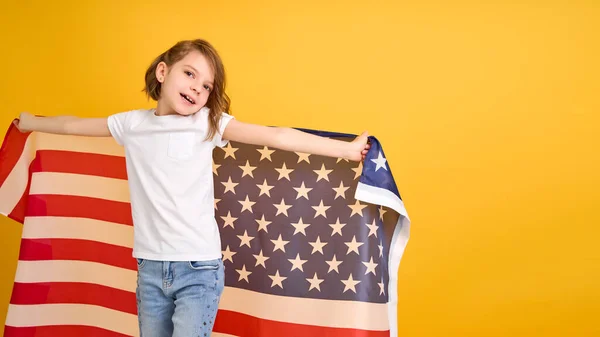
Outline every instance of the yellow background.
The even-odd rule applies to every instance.
[[[1,123],[3,130],[21,110],[48,115],[106,116],[115,112],[150,106],[141,92],[144,72],[151,59],[178,40],[199,37],[210,39],[222,54],[228,73],[234,113],[242,121],[356,133],[366,129],[381,139],[413,223],[412,234],[399,274],[400,289],[399,328],[401,336],[600,336],[600,292],[600,218],[597,211],[600,199],[599,130],[600,4],[596,1],[526,1],[522,4],[465,2],[321,1],[286,2],[265,0],[261,1],[179,1],[175,2],[119,1],[98,2],[4,1],[0,13],[0,66]],[[9,300],[19,247],[20,225],[1,218],[0,318],[3,322]]]

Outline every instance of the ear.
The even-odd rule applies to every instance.
[[[155,75],[159,83],[164,83],[166,77],[167,71],[168,73],[168,68],[165,62],[160,62],[157,66],[156,68]]]

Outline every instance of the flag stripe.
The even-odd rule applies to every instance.
[[[28,198],[28,206],[26,210],[26,216],[48,216],[77,217],[93,219],[123,224],[132,225],[131,209],[129,203],[86,197],[58,195],[30,195]]]
[[[53,325],[73,325],[96,326],[104,327],[108,330],[127,335],[138,335],[138,330],[137,315],[130,314],[110,309],[97,306],[80,304],[53,304],[31,305],[20,305],[10,304],[6,320],[6,325],[16,327],[27,327]]]
[[[241,312],[258,318],[300,324],[329,326],[343,328],[374,330],[388,330],[387,309],[386,304],[335,300],[322,300],[306,298],[297,298],[265,294],[243,289],[231,287],[225,287],[219,308],[225,310]],[[16,282],[27,283],[63,282],[68,283],[90,283],[123,290],[135,293],[137,272],[92,262],[55,260],[47,261],[19,261],[16,276]],[[114,297],[114,301],[122,301],[122,298]],[[348,321],[347,317],[356,317]],[[265,305],[255,305],[261,302]],[[99,305],[103,303],[94,303]]]
[[[18,260],[15,282],[28,283],[51,282],[74,282],[91,283],[128,291],[135,292],[136,286],[137,272],[128,269],[120,268],[93,262],[61,260],[35,261],[26,261]]]
[[[31,138],[27,138],[25,142],[23,152],[18,157],[7,147],[3,147],[2,151],[6,151],[6,153],[0,153],[0,162],[2,162],[0,176],[1,181],[0,188],[0,200],[3,200],[0,204],[0,214],[7,215],[13,213],[13,209],[19,204],[28,187],[30,182],[29,177],[29,169],[31,159],[29,155],[31,144]],[[11,166],[7,165],[3,162],[5,158],[1,157],[5,155],[7,156],[6,160],[13,161]],[[22,220],[22,215],[16,214],[16,220]]]
[[[5,136],[3,142],[0,148],[0,161],[2,164],[0,167],[0,186],[2,186],[11,172],[15,170],[17,162],[25,155],[26,157],[27,151],[24,151],[30,133],[22,133],[17,130],[12,122]]]
[[[23,327],[17,327],[6,325],[4,332],[4,337],[58,337],[56,336],[65,337],[79,337],[83,336],[88,337],[129,337],[131,336],[104,329],[90,326],[70,325],[53,325],[45,326]]]
[[[44,172],[32,173],[30,195],[48,194],[51,195],[63,195],[89,197],[122,202],[130,202],[127,180],[69,173]]]
[[[36,132],[35,134],[36,140],[36,150],[47,150],[70,151],[74,152],[98,154],[117,156],[124,157],[124,149],[116,143],[112,137],[89,137],[53,134]]]
[[[72,303],[87,304],[100,306],[132,314],[137,315],[136,298],[135,293],[89,283],[61,282],[23,283],[17,282],[14,285],[13,292],[10,303],[19,305]]]
[[[132,270],[137,270],[136,260],[132,256],[132,248],[124,247],[86,240],[72,239],[22,239],[19,259],[23,261],[52,260],[63,260],[86,261],[95,262]]]
[[[32,168],[32,172],[52,172],[73,173],[106,177],[125,180],[127,177],[125,159],[124,157],[111,155],[55,150],[38,150],[36,159]]]
[[[294,324],[290,323],[261,319],[244,314],[227,310],[221,310],[216,318],[214,330],[230,334],[235,334],[241,337],[265,337],[278,336],[295,337],[316,336],[339,337],[389,337],[389,331],[375,331],[335,328],[323,326]],[[294,307],[287,310],[294,310]]]
[[[90,240],[115,245],[132,248],[133,242],[133,227],[120,224],[92,219],[81,218],[57,217],[38,216],[25,218],[25,226],[23,227],[22,238],[27,239],[48,239],[57,238]]]
[[[373,330],[388,330],[387,304],[337,300],[325,300],[297,297],[291,297],[266,294],[235,287],[226,287],[220,303],[220,308],[231,311],[240,312],[263,319],[300,324],[307,324],[346,328]],[[256,305],[256,303],[265,303],[265,305]],[[353,317],[352,321],[347,319]]]

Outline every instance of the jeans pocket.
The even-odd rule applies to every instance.
[[[220,261],[218,260],[210,260],[208,261],[189,261],[188,264],[189,267],[194,270],[218,270],[220,266]]]
[[[137,264],[138,269],[141,269],[145,264],[146,260],[144,259],[136,258]]]

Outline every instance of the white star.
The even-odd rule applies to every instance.
[[[378,246],[380,252],[379,257],[382,257],[383,255],[383,245],[382,247],[381,242]]]
[[[217,204],[220,200],[221,202],[221,199],[219,199],[215,198],[214,201],[214,208],[215,210],[218,209]]]
[[[293,205],[286,205],[284,202],[284,200],[283,197],[280,204],[274,204],[274,205],[277,209],[277,211],[276,216],[280,214],[285,214],[283,215],[288,216],[287,211]]]
[[[369,238],[372,234],[373,235],[377,238],[377,232],[378,226],[376,225],[376,221],[377,220],[373,219],[373,223],[371,224],[367,224],[365,225],[369,228],[369,232],[368,236]]]
[[[366,205],[362,205],[357,199],[354,205],[348,205],[349,208],[351,208],[352,212],[350,216],[351,217],[355,214],[362,216],[362,210],[368,206]]]
[[[262,161],[263,159],[267,159],[270,161],[272,161],[271,156],[272,153],[276,151],[272,150],[271,150],[266,146],[265,145],[263,149],[257,149],[257,151],[261,153],[261,156],[259,161]]]
[[[272,186],[268,185],[266,179],[265,179],[262,185],[258,185],[257,183],[257,187],[259,187],[260,191],[259,196],[261,196],[263,194],[265,194],[270,197],[270,190],[275,186]]]
[[[260,220],[255,220],[258,224],[259,226],[257,231],[264,230],[267,234],[268,232],[267,226],[272,223],[270,222],[272,221],[266,221],[264,215],[265,214],[263,214]]]
[[[271,287],[273,287],[276,285],[282,288],[283,289],[282,281],[286,279],[288,277],[284,277],[279,275],[279,271],[277,270],[275,275],[267,275],[272,279],[272,283]]]
[[[246,270],[245,265],[244,266],[243,264],[242,269],[237,269],[235,270],[239,273],[239,277],[238,281],[240,281],[243,279],[247,282],[249,283],[248,276],[253,273],[251,272]]]
[[[299,188],[295,187],[293,188],[298,192],[296,200],[297,199],[301,198],[299,197],[304,197],[308,200],[309,200],[308,193],[309,192],[313,189],[311,188],[306,188],[304,183],[303,181],[301,185]]]
[[[367,269],[365,273],[366,276],[369,272],[372,272],[374,276],[376,273],[375,268],[376,268],[378,264],[373,262],[373,258],[371,257],[369,262],[362,262],[366,267]]]
[[[352,169],[355,173],[354,181],[355,180],[362,174],[363,166],[362,161],[361,161],[356,168],[352,168]]]
[[[324,206],[323,204],[323,200],[321,200],[319,205],[317,206],[310,206],[316,211],[315,216],[316,219],[319,215],[321,215],[326,218],[327,218],[326,211],[332,206]]]
[[[291,223],[291,224],[295,229],[295,230],[293,234],[294,235],[298,233],[301,233],[305,235],[306,236],[305,228],[306,229],[311,224],[304,224],[302,218],[300,218],[298,223]]]
[[[225,151],[224,159],[225,159],[229,156],[230,156],[236,160],[235,153],[238,149],[239,148],[234,148],[231,146],[231,142],[228,142],[226,146],[221,148],[224,152]]]
[[[282,240],[282,238],[281,234],[280,234],[277,240],[271,240],[274,245],[275,245],[273,251],[274,252],[279,249],[285,253],[285,245],[290,242]]]
[[[317,180],[317,182],[323,179],[327,181],[329,181],[329,179],[328,174],[332,172],[333,170],[334,169],[328,170],[326,169],[323,163],[322,166],[320,170],[312,170],[318,175]]]
[[[332,228],[333,229],[332,236],[336,234],[337,233],[341,236],[343,236],[342,229],[346,224],[343,224],[339,222],[339,217],[338,217],[335,224],[329,224]]]
[[[312,279],[310,278],[306,278],[306,279],[310,284],[310,286],[309,291],[313,289],[313,288],[318,290],[320,293],[320,283],[321,283],[325,280],[321,279],[318,279],[317,274],[315,271],[314,277]]]
[[[364,243],[356,241],[356,237],[354,235],[353,238],[351,242],[346,242],[344,243],[348,246],[347,255],[352,251],[356,253],[358,255],[360,255],[358,248],[364,244]]]
[[[233,263],[233,256],[238,252],[232,251],[230,249],[228,244],[225,250],[226,251],[222,251],[223,257],[223,261],[229,260],[230,261]]]
[[[338,157],[336,161],[336,163],[338,163],[342,160],[347,161],[345,162],[349,162],[349,160],[345,158],[342,158]]]
[[[310,164],[310,162],[309,158],[310,154],[306,153],[296,152],[295,153],[299,156],[297,164],[298,163],[302,162],[300,161],[305,161]]]
[[[283,178],[289,179],[287,180],[290,181],[289,173],[293,172],[293,169],[288,169],[285,164],[285,162],[284,162],[281,168],[275,168],[275,170],[279,172],[279,175],[278,180],[280,180]]]
[[[247,230],[245,230],[243,235],[237,235],[241,242],[240,243],[240,247],[244,245],[246,245],[251,248],[250,241],[255,237],[248,236],[247,234]]]
[[[377,170],[381,168],[382,168],[385,170],[387,170],[386,163],[387,160],[386,159],[380,151],[377,159],[371,159],[376,165],[375,172],[379,171]]]
[[[255,267],[259,266],[257,265],[262,265],[265,269],[266,267],[265,263],[269,258],[270,257],[263,256],[262,251],[261,249],[258,255],[252,255],[255,257],[256,261]]]
[[[249,165],[249,161],[247,159],[245,166],[237,166],[243,171],[242,173],[242,177],[248,175],[253,178],[254,178],[253,174],[253,170],[254,170],[257,168]]]
[[[226,192],[231,191],[234,195],[235,193],[235,187],[239,184],[237,183],[233,183],[231,179],[231,177],[229,177],[227,182],[221,182],[225,187],[225,189],[223,193],[228,193]]]
[[[320,241],[320,237],[318,236],[315,242],[309,242],[309,243],[313,248],[311,254],[313,254],[317,251],[321,253],[321,254],[325,254],[323,252],[323,247],[328,243],[326,242],[322,242]]]
[[[242,203],[242,209],[240,213],[242,213],[245,211],[243,210],[247,210],[251,213],[253,213],[252,206],[257,202],[254,202],[250,201],[248,195],[247,195],[244,201],[238,201],[241,205]]]
[[[292,266],[291,271],[295,270],[293,269],[298,269],[301,271],[303,271],[303,264],[306,263],[307,260],[301,260],[299,256],[299,254],[298,253],[295,259],[288,259],[288,261],[292,263]]]
[[[333,188],[333,189],[336,193],[334,200],[338,198],[339,197],[341,197],[345,199],[345,192],[351,187],[346,187],[343,185],[343,181],[340,181],[340,186],[336,188]]]
[[[328,274],[329,273],[332,271],[339,273],[338,266],[344,261],[338,261],[336,260],[336,256],[334,255],[332,260],[326,262],[329,266]]]
[[[388,211],[382,207],[384,206],[380,206],[379,210],[379,214],[380,220],[384,221],[383,220],[384,214]]]
[[[385,295],[384,285],[383,281],[379,283],[378,284],[380,288],[380,295]]]
[[[213,158],[212,166],[212,170],[213,174],[218,176],[218,170],[217,172],[218,168],[222,165],[216,164],[214,163],[214,159]]]
[[[345,291],[350,290],[355,293],[356,293],[356,289],[355,288],[357,284],[361,282],[361,281],[353,279],[352,274],[350,274],[348,279],[346,280],[341,280],[342,283],[344,283],[345,287],[343,292],[347,292]]]
[[[231,226],[232,228],[236,228],[234,227],[234,223],[237,219],[236,217],[232,217],[230,213],[230,211],[229,210],[227,216],[221,216],[221,217],[224,221],[223,229],[224,227]]]

